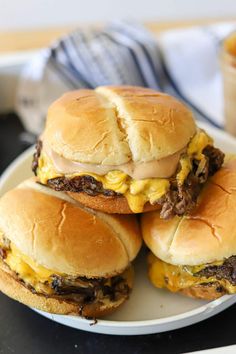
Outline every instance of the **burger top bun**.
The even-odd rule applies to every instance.
[[[106,86],[91,90],[79,90],[66,93],[51,105],[48,111],[46,126],[43,136],[43,141],[47,143],[50,148],[63,157],[76,162],[117,166],[131,162],[139,163],[162,159],[175,153],[186,147],[196,130],[196,126],[191,112],[186,106],[176,99],[168,95],[146,88],[131,86]]]
[[[139,229],[135,216],[109,215],[86,208],[63,193],[54,191],[37,183],[33,179],[29,179],[4,195],[0,200],[0,231],[4,237],[11,241],[22,254],[31,258],[34,262],[58,273],[75,276],[98,277],[109,277],[121,273],[136,256],[141,246],[141,238]]]

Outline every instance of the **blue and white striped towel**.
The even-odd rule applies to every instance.
[[[219,46],[222,39],[236,28],[236,23],[225,23],[204,27],[196,27],[182,30],[168,31],[156,38],[143,27],[137,24],[121,21],[117,21],[101,30],[77,30],[60,39],[49,48],[41,51],[25,68],[20,79],[16,104],[16,109],[27,131],[38,135],[43,128],[44,121],[49,104],[65,91],[86,87],[93,88],[100,85],[115,84],[125,84],[145,86],[170,93],[185,101],[195,111],[197,118],[205,120],[216,126],[223,127],[223,100],[218,55]]]

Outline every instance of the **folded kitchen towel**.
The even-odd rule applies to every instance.
[[[147,31],[143,26],[125,21],[117,21],[100,30],[88,29],[79,29],[60,39],[50,47],[39,52],[32,61],[25,66],[19,82],[16,104],[16,109],[27,131],[37,135],[42,131],[47,110],[51,102],[66,91],[81,88],[94,88],[100,85],[117,84],[145,86],[170,93],[185,101],[195,112],[198,119],[203,119],[216,126],[223,127],[223,102],[219,62],[219,47],[222,39],[236,28],[236,23],[224,23],[203,27],[195,27],[188,29],[167,31],[156,37]]]

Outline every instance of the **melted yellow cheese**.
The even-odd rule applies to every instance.
[[[23,254],[11,243],[11,249],[6,250],[7,255],[4,261],[9,267],[13,271],[27,284],[31,285],[37,292],[42,292],[42,290],[47,291],[47,293],[51,293],[52,291],[49,286],[45,287],[44,284],[46,283],[50,284],[52,280],[52,275],[59,274],[58,272],[48,269],[36,263],[29,257]]]
[[[202,130],[201,130],[196,134],[194,135],[189,144],[187,149],[187,153],[188,155],[200,160],[202,157],[202,152],[204,148],[208,145],[212,145],[213,144],[213,140]]]
[[[109,172],[103,176],[98,175],[94,173],[87,172],[70,174],[65,176],[71,179],[77,176],[88,175],[93,177],[98,181],[102,183],[104,189],[109,189],[122,194],[125,196],[132,211],[136,213],[142,212],[144,204],[149,201],[152,205],[169,190],[169,180],[160,178],[139,180],[134,180],[124,173],[120,171],[115,170]],[[39,167],[37,171],[37,175],[42,183],[46,184],[48,179],[50,179],[58,177],[62,177],[63,175],[57,173],[48,157],[42,154],[39,160]]]
[[[109,172],[105,175],[101,176],[94,173],[87,172],[70,174],[65,176],[70,179],[82,175],[89,175],[91,176],[103,184],[104,189],[109,189],[122,194],[126,197],[128,203],[131,210],[136,213],[142,212],[145,203],[149,201],[152,205],[165,194],[169,190],[170,184],[169,179],[157,178],[139,180],[135,180],[123,172],[115,170]],[[205,132],[200,130],[195,135],[190,142],[187,149],[187,153],[180,159],[180,169],[176,177],[179,184],[183,184],[192,168],[192,158],[198,159],[201,163],[206,157],[202,154],[203,149],[209,144],[212,144],[212,140]],[[48,156],[42,153],[39,159],[39,165],[37,170],[37,174],[40,180],[44,184],[46,184],[48,180],[53,178],[62,177],[63,175],[57,172]]]
[[[169,264],[161,260],[150,253],[148,257],[148,274],[151,281],[156,287],[161,288],[166,288],[172,292],[176,292],[181,290],[192,286],[206,283],[217,282],[227,289],[228,293],[232,294],[236,293],[236,287],[231,284],[226,280],[219,280],[214,276],[206,278],[207,277],[200,277],[194,276],[194,272],[195,273],[201,270],[210,265],[220,265],[224,262],[215,262],[210,264],[197,266],[193,267],[187,266],[178,266]]]
[[[12,242],[10,248],[5,250],[6,252],[6,257],[3,262],[7,264],[11,271],[15,272],[19,278],[19,279],[23,280],[25,284],[29,285],[38,293],[43,293],[49,295],[54,293],[54,290],[51,288],[52,278],[53,275],[60,275],[65,277],[65,275],[57,271],[50,270],[41,265],[40,265],[35,262],[29,257],[20,252]],[[133,277],[133,269],[131,266],[125,270],[119,275],[126,280],[127,284],[131,286]],[[112,278],[107,278],[104,285],[111,286],[112,284]],[[0,245],[3,249],[5,247],[1,244],[1,238],[2,234],[0,232]]]
[[[179,184],[183,184],[185,179],[186,179],[188,175],[192,169],[192,165],[190,157],[187,155],[188,156],[181,157],[180,160],[180,171],[177,173],[176,177],[177,181]]]
[[[180,164],[181,168],[176,177],[178,183],[183,184],[189,173],[191,172],[192,168],[192,160],[193,158],[200,161],[200,164],[203,164],[205,161],[205,157],[202,153],[202,152],[207,145],[212,145],[213,141],[205,132],[200,130],[191,140],[188,146],[187,150],[187,154],[180,158]]]

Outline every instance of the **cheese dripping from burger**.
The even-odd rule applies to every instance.
[[[99,278],[73,277],[45,267],[40,265],[24,254],[12,243],[4,237],[2,233],[0,233],[0,259],[2,260],[4,269],[19,281],[27,288],[34,293],[41,294],[47,296],[53,296],[59,299],[66,299],[81,305],[96,302],[117,301],[121,297],[126,297],[129,295],[130,291],[127,280],[132,277],[132,270],[130,267],[117,276],[106,278]]]
[[[194,164],[198,166],[196,170],[198,175],[201,175],[208,162],[208,158],[204,151],[205,147],[212,146],[213,141],[204,131],[199,129],[193,137],[187,147],[170,156],[160,160],[136,164],[132,162],[117,166],[83,164],[65,159],[50,148],[42,138],[43,150],[38,160],[36,173],[42,183],[47,184],[47,182],[63,176],[69,180],[73,179],[80,176],[90,176],[97,181],[102,183],[104,190],[114,191],[116,193],[125,196],[131,210],[136,213],[142,212],[145,203],[156,204],[171,188],[171,181],[176,180],[179,186],[183,186],[189,174],[193,169]]]
[[[195,286],[198,287],[214,287],[215,292],[214,297],[215,298],[219,297],[227,293],[232,294],[236,294],[236,256],[232,256],[227,259],[197,266],[180,266],[167,263],[156,257],[151,252],[148,257],[148,274],[150,279],[155,286],[159,288],[165,288],[173,292],[180,292]],[[205,291],[203,295],[207,295]]]

